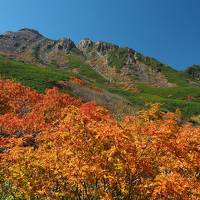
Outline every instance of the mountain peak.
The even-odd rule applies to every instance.
[[[69,38],[63,38],[59,39],[56,43],[56,45],[57,49],[62,50],[68,52],[72,49],[75,48],[76,48],[76,46],[74,42]]]
[[[44,38],[39,32],[33,29],[25,28],[24,28],[14,32],[9,31],[1,35],[0,36],[0,49],[3,50],[9,51],[20,52],[24,51],[26,49],[31,47],[31,45]]]
[[[41,36],[43,35],[39,33],[40,32],[34,29],[28,28],[23,28],[17,31],[20,32],[26,32],[31,33]]]
[[[122,85],[125,83],[131,87],[137,82],[146,83],[158,87],[171,87],[175,85],[174,83],[170,83],[168,78],[165,74],[165,70],[163,70],[163,64],[151,58],[146,57],[132,49],[127,47],[121,47],[112,43],[99,40],[97,41],[92,41],[91,39],[87,38],[82,39],[76,47],[75,43],[69,38],[62,38],[58,40],[54,40],[44,37],[36,30],[28,28],[23,28],[15,32],[10,32],[0,35],[0,51],[5,54],[9,54],[22,60],[33,63],[40,63],[48,65],[53,63],[57,65],[66,67],[71,65],[72,60],[79,60],[90,65],[95,70],[108,80]],[[199,71],[198,74],[195,70],[195,76],[199,81]],[[77,65],[79,65],[79,61]]]
[[[77,46],[81,51],[85,51],[86,50],[93,47],[94,43],[93,41],[88,38],[84,38],[86,39],[82,39]]]
[[[82,39],[79,43],[77,47],[82,51],[84,52],[91,51],[95,51],[103,55],[104,55],[109,51],[114,49],[118,49],[119,47],[120,46],[107,42],[101,41],[97,41],[95,42],[89,39],[90,38],[84,38],[86,39]]]

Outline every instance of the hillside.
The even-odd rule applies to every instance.
[[[129,48],[123,48],[111,43],[98,41],[94,42],[89,39],[83,39],[76,45],[70,38],[65,38],[58,40],[52,40],[45,37],[37,31],[30,29],[22,29],[16,32],[6,32],[0,36],[0,73],[2,78],[9,78],[14,79],[41,92],[56,85],[61,89],[81,98],[86,101],[96,100],[98,104],[103,105],[112,111],[118,116],[125,114],[133,114],[145,106],[145,102],[158,102],[162,103],[162,111],[175,111],[178,106],[182,110],[184,117],[189,118],[193,115],[200,115],[200,92],[199,81],[184,72],[180,72],[160,62],[153,58],[147,57]],[[78,84],[72,80],[74,77],[80,79],[83,84]]]
[[[45,37],[35,30],[25,28],[15,32],[7,32],[1,35],[0,36],[0,53],[26,62],[47,65],[51,64],[66,68],[71,67],[72,62],[76,60],[80,62],[75,64],[86,63],[107,79],[108,81],[116,83],[123,86],[126,84],[130,87],[136,83],[140,82],[148,84],[152,86],[161,87],[172,87],[180,84],[173,79],[172,74],[177,75],[176,79],[181,76],[181,80],[185,84],[189,83],[190,79],[186,76],[182,76],[179,72],[167,66],[152,58],[144,56],[134,50],[127,47],[123,48],[111,43],[99,41],[95,42],[88,39],[81,40],[77,45],[69,38],[62,38],[58,40],[53,40]]]
[[[200,155],[199,151],[200,143],[200,126],[194,126],[190,123],[183,123],[180,112],[161,112],[159,104],[151,104],[147,110],[142,110],[135,116],[126,116],[120,120],[115,120],[110,112],[104,108],[92,102],[83,102],[79,99],[60,92],[55,88],[49,89],[44,93],[39,93],[32,89],[10,80],[0,80],[0,200],[72,200],[76,199],[85,200],[93,199],[104,200],[122,199],[127,200],[161,199],[165,200],[176,199],[199,199],[200,195],[199,174]]]
[[[192,77],[194,79],[199,81],[200,79],[200,65],[193,65],[185,69],[185,73]]]

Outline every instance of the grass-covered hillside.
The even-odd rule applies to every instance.
[[[188,84],[185,79],[179,78],[185,75],[180,72],[180,77],[177,76],[177,71],[170,69],[166,67],[162,67],[162,69],[166,75],[171,78],[172,83],[176,83],[176,87],[163,88],[151,87],[144,84],[137,84],[138,92],[132,92],[108,82],[98,73],[93,68],[86,64],[78,57],[71,55],[69,60],[69,66],[66,68],[60,68],[53,66],[38,66],[21,62],[14,60],[8,59],[5,57],[0,57],[0,72],[1,78],[12,79],[20,82],[27,86],[35,89],[40,92],[42,92],[47,88],[53,87],[57,82],[61,81],[65,81],[69,79],[69,77],[74,76],[84,81],[85,83],[84,87],[90,88],[91,86],[101,90],[102,93],[111,94],[121,97],[125,100],[129,101],[134,108],[139,109],[145,106],[145,103],[152,102],[161,102],[163,111],[175,111],[177,107],[182,110],[184,117],[188,118],[194,115],[200,115],[200,88],[197,86],[193,86]]]

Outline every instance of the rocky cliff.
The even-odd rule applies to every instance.
[[[63,67],[70,67],[70,60],[72,56],[77,58],[89,65],[109,81],[113,83],[116,83],[124,87],[130,88],[134,88],[136,83],[143,83],[158,87],[168,87],[175,86],[175,84],[170,82],[167,77],[162,71],[163,64],[152,62],[146,62],[146,58],[134,50],[129,48],[122,48],[117,45],[111,43],[99,41],[95,42],[89,39],[83,39],[76,45],[70,38],[64,38],[57,40],[53,40],[45,37],[37,31],[32,29],[25,28],[15,32],[7,32],[0,35],[0,53],[9,56],[13,58],[22,60],[26,62],[35,63],[45,65],[51,64]]]
[[[185,73],[186,73],[196,80],[200,81],[200,65],[192,65],[192,66],[187,68],[185,71]]]

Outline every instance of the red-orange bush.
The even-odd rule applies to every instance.
[[[79,78],[73,76],[72,75],[69,79],[70,82],[80,85],[84,85],[86,83],[84,81]]]
[[[7,107],[6,112],[3,105],[0,118],[0,191],[14,193],[16,197],[23,197],[27,199],[39,198],[44,199],[60,199],[64,197],[75,199],[160,199],[200,199],[200,127],[194,127],[188,123],[182,124],[180,112],[172,113],[162,113],[159,108],[159,104],[153,104],[148,110],[142,111],[136,116],[127,116],[120,122],[113,119],[108,111],[92,102],[84,103],[66,94],[61,94],[56,88],[48,90],[45,94],[39,94],[18,84],[8,81],[2,81],[1,86],[7,90],[1,90],[0,100]],[[5,183],[10,184],[9,190],[5,187]],[[24,92],[16,92],[16,87],[18,91],[24,90]],[[12,95],[14,91],[17,98]]]

